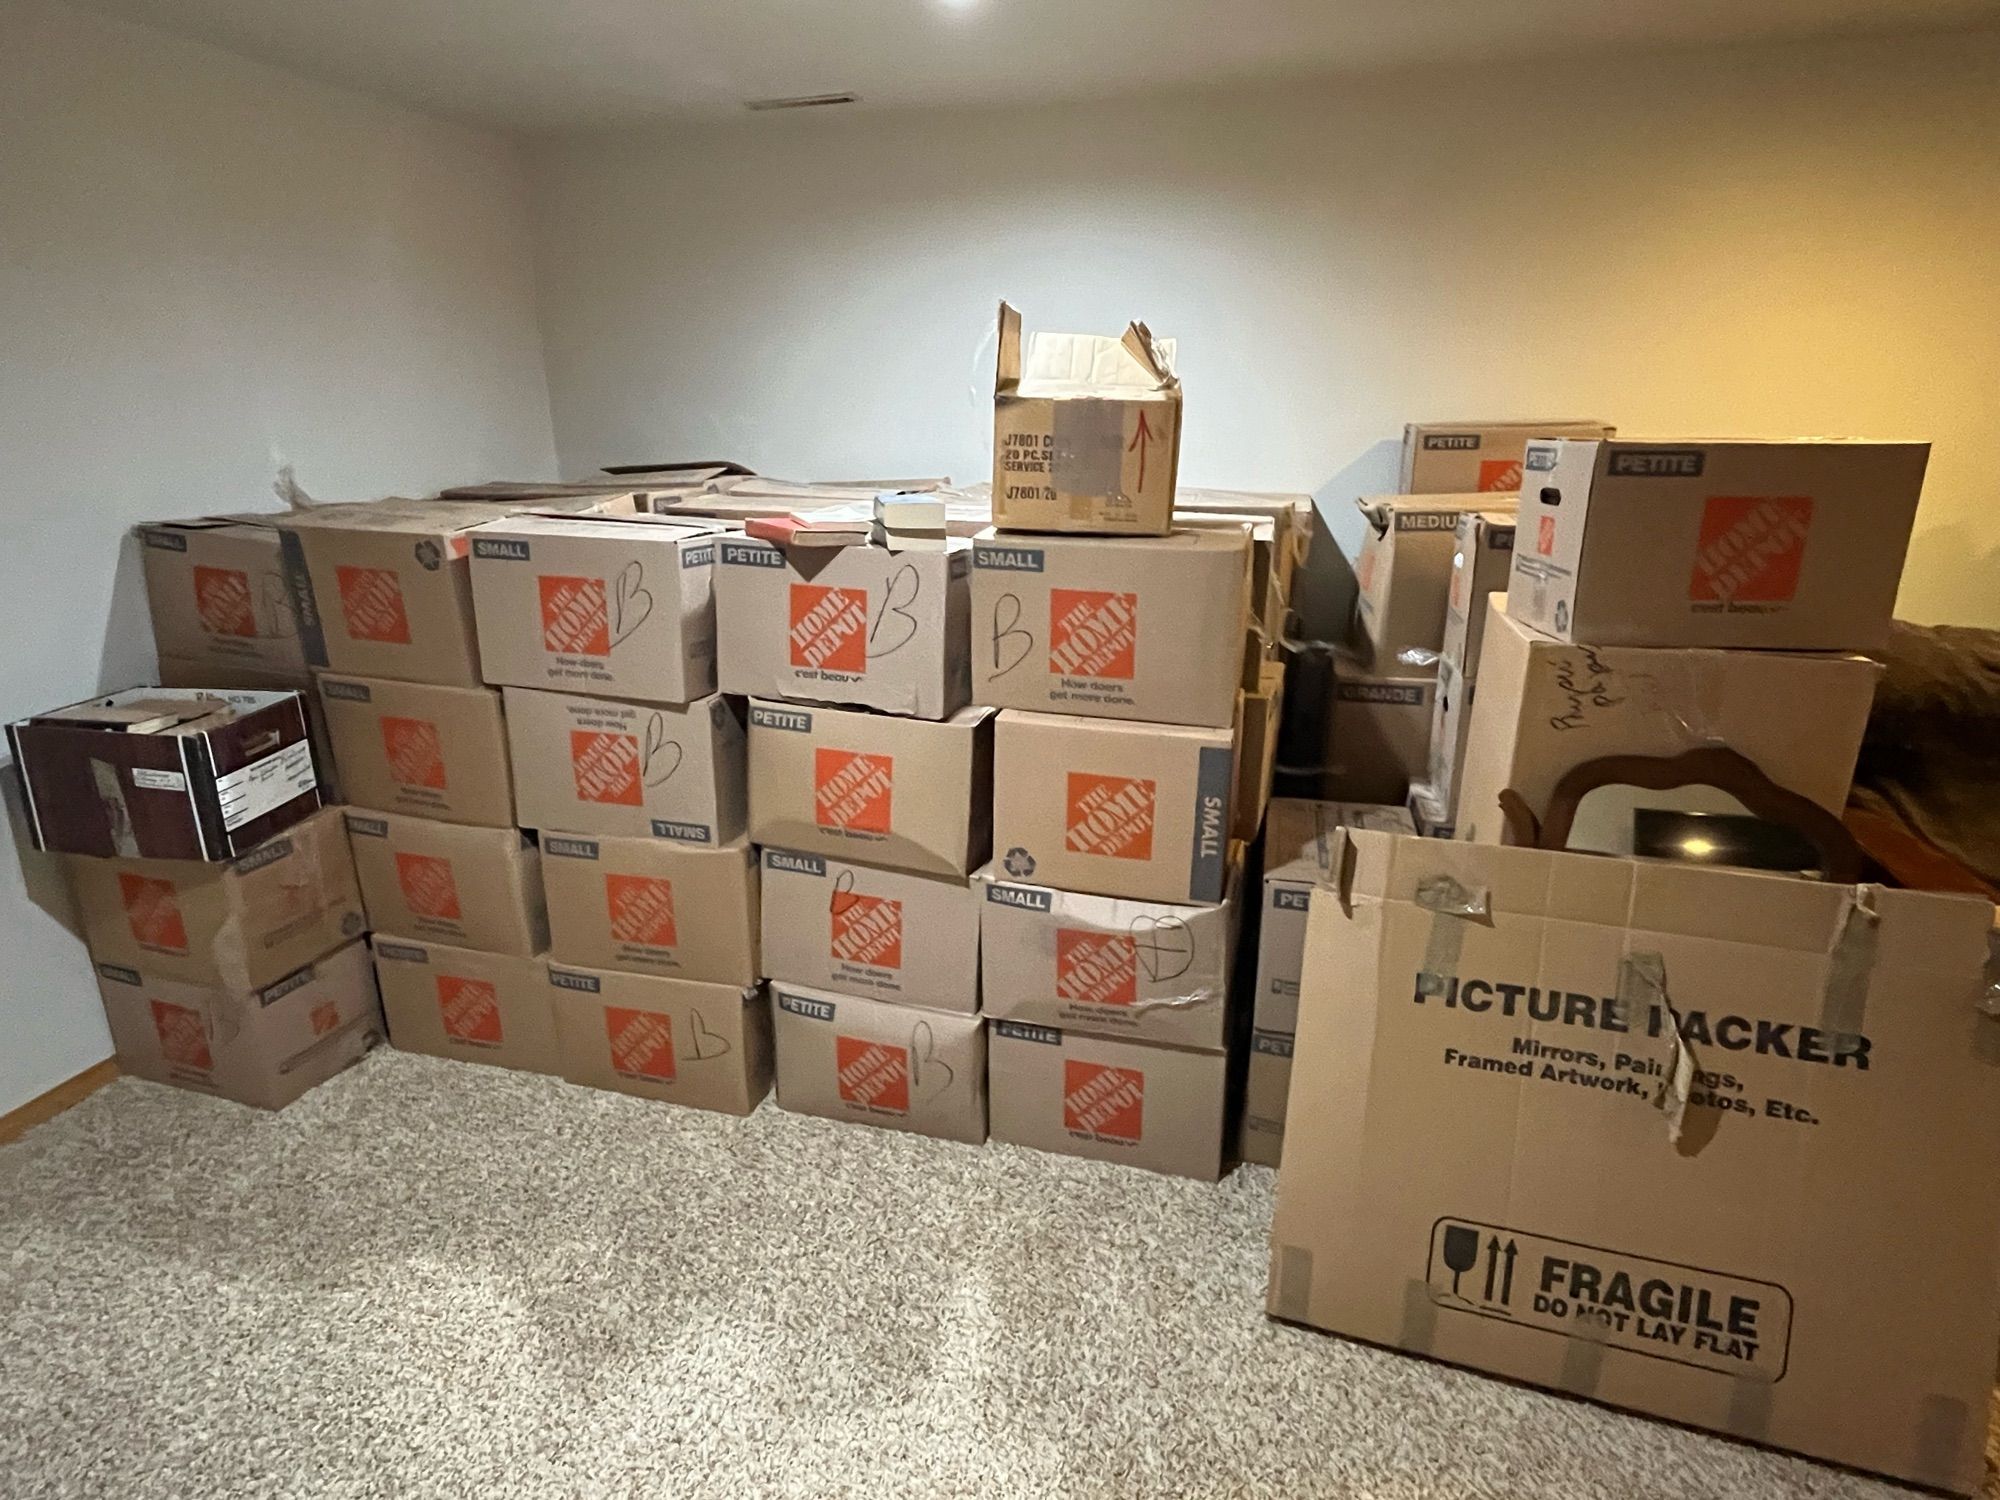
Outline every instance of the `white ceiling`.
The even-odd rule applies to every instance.
[[[2000,22],[2000,0],[80,0],[90,8],[143,21],[302,73],[487,126],[536,133],[604,127],[655,119],[739,116],[745,99],[854,90],[866,107],[1051,101],[1376,69],[1419,61],[1517,57],[1545,48],[1610,50],[1651,45],[1947,28]]]

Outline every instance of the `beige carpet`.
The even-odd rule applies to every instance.
[[[745,1123],[485,1069],[385,1052],[276,1117],[124,1079],[0,1153],[0,1496],[36,1496],[860,1496],[1256,1496],[1865,1497],[1906,1493],[1879,1482],[1267,1322],[1260,1310],[1272,1173],[1248,1168],[1215,1188],[1005,1147],[965,1148],[763,1111]]]

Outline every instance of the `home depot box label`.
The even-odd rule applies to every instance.
[[[539,956],[495,953],[377,933],[373,940],[375,962],[390,1039],[400,1050],[549,1074],[560,1072],[552,999],[544,960]]]
[[[500,693],[483,688],[463,688],[320,673],[317,684],[344,791],[351,801],[364,807],[450,822],[509,828],[516,823],[508,740]]]
[[[929,1010],[772,981],[778,1102],[785,1110],[975,1144],[985,1141],[987,1132],[986,1030],[977,1015]]]
[[[1173,367],[1174,341],[1154,339],[1143,323],[1132,323],[1121,338],[1047,332],[1023,336],[1019,313],[1001,303],[996,368],[992,518],[1002,530],[1164,535],[1172,521],[1180,439],[1181,388]]]
[[[989,1021],[988,1062],[991,1138],[1030,1147],[1212,1181],[1221,1176],[1227,1061],[1224,1055],[1093,1036],[1014,1021]]]
[[[548,969],[564,1077],[571,1082],[734,1115],[750,1114],[770,1090],[772,1078],[771,1016],[763,989],[550,964]]]
[[[540,854],[533,841],[517,830],[466,825],[350,807],[344,816],[371,928],[435,942],[518,956],[536,956],[548,947],[548,920],[543,897]]]
[[[752,849],[741,836],[719,846],[647,837],[587,836],[547,832],[541,838],[543,876],[549,905],[551,960],[567,966],[628,970],[738,986],[755,983],[761,973],[758,940],[758,881]]]
[[[1234,719],[1249,608],[1250,534],[1240,526],[1180,529],[1157,538],[1028,538],[987,531],[974,541],[972,594],[973,695],[984,704],[1078,715],[1227,727]]]
[[[1294,1040],[1291,1034],[1254,1030],[1251,1035],[1242,1112],[1239,1122],[1237,1152],[1242,1161],[1276,1168],[1281,1164]]]
[[[1526,488],[1508,591],[1518,619],[1561,640],[1602,645],[1702,646],[1872,652],[1884,647],[1929,453],[1928,444],[1820,440],[1644,443],[1620,441],[1531,443],[1526,461],[1536,482]]]
[[[1239,917],[1234,888],[1219,905],[1137,901],[1075,893],[1014,881],[991,865],[974,878],[981,897],[981,965],[985,1012],[991,1017],[1220,1052],[1228,1041],[1229,989]]]
[[[1449,662],[1466,682],[1476,681],[1486,617],[1486,597],[1506,590],[1516,533],[1516,517],[1510,512],[1472,511],[1461,514],[1454,532],[1452,562],[1440,663]]]
[[[767,698],[856,705],[928,719],[945,719],[969,702],[968,628],[970,543],[953,538],[942,551],[902,551],[871,545],[830,548],[783,548],[757,539],[734,536],[718,543],[717,606],[721,635],[721,683],[724,691]]]
[[[718,694],[682,706],[647,704],[511,687],[504,690],[519,818],[522,827],[586,834],[664,838],[716,846],[741,836],[745,825],[744,727],[738,710]]]
[[[1399,485],[1404,494],[1519,493],[1523,484],[1523,460],[1528,441],[1534,438],[1600,439],[1614,435],[1614,427],[1587,419],[1551,420],[1410,424],[1405,427]]]
[[[1993,911],[1983,900],[1806,881],[1696,865],[1359,834],[1312,905],[1273,1237],[1269,1311],[1282,1318],[1922,1484],[1969,1492],[1980,1480],[2000,1299],[2000,1227],[1981,1211],[2000,1182],[1994,1023],[1978,1007]]]
[[[1356,654],[1364,666],[1378,675],[1420,676],[1432,673],[1444,641],[1458,526],[1463,516],[1484,505],[1493,514],[1504,514],[1503,497],[1464,495],[1372,497],[1356,501],[1367,526],[1357,561]]]
[[[483,673],[487,682],[684,704],[716,691],[714,565],[721,526],[642,515],[619,517],[561,517],[530,515],[489,522],[470,533],[470,575]]]
[[[762,851],[763,953],[771,974],[822,991],[894,1001],[940,1011],[970,1013],[979,1010],[979,965],[967,959],[979,951],[981,914],[977,891],[961,876],[935,876],[850,862],[804,851],[768,847]]]
[[[163,978],[145,967],[100,962],[96,967],[100,992],[121,1072],[269,1109],[281,1108],[359,1059],[382,1036],[382,1019],[366,943],[357,940],[259,990],[246,991]]]
[[[238,666],[281,675],[296,683],[306,678],[307,664],[299,633],[297,610],[282,568],[276,517],[244,515],[158,522],[136,528],[157,652],[223,670]],[[216,685],[238,685],[219,678]]]
[[[989,813],[992,778],[991,710],[966,709],[941,722],[838,709],[800,707],[753,699],[750,705],[750,762],[752,837],[757,844],[961,878],[986,859],[990,845]]]

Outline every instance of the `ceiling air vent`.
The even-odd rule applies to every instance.
[[[803,96],[768,98],[745,101],[745,108],[752,111],[767,111],[792,110],[851,104],[858,101],[858,95],[852,92],[836,92]]]

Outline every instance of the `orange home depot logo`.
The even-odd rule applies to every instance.
[[[1155,781],[1070,771],[1067,780],[1067,814],[1065,847],[1072,852],[1143,861],[1151,858],[1155,815]]]
[[[315,1005],[309,1015],[310,1024],[313,1034],[317,1037],[324,1036],[335,1030],[339,1023],[340,1017],[338,1005],[334,1000],[324,1000]]]
[[[606,1005],[604,1012],[612,1066],[619,1075],[640,1079],[671,1083],[676,1077],[675,1059],[670,1016],[652,1012]]]
[[[495,986],[489,982],[452,975],[437,975],[436,989],[445,1035],[450,1040],[479,1045],[499,1045],[503,1040],[502,1020]]]
[[[570,734],[571,758],[576,794],[580,801],[640,807],[643,797],[638,737],[616,732],[572,730]]]
[[[388,768],[392,779],[401,785],[442,790],[448,785],[439,732],[433,721],[386,715],[379,720]]]
[[[1705,503],[1698,535],[1689,592],[1689,600],[1770,603],[1789,601],[1795,596],[1814,504],[1810,496],[1710,496]]]
[[[792,583],[789,596],[790,618],[789,647],[792,667],[862,673],[866,670],[867,593],[863,590]]]
[[[842,1103],[899,1114],[907,1114],[909,1107],[908,1049],[866,1039],[836,1035],[837,1087]]]
[[[608,873],[605,879],[607,903],[611,936],[616,942],[663,948],[677,947],[677,931],[672,883],[666,878]]]
[[[201,1013],[190,1008],[155,999],[150,1001],[152,1017],[164,1061],[171,1065],[207,1072],[213,1069],[212,1055]]]
[[[1141,1071],[1066,1058],[1064,1078],[1064,1125],[1067,1130],[1101,1139],[1137,1143],[1142,1137],[1144,1079]]]
[[[134,940],[142,948],[173,954],[186,954],[190,948],[183,916],[179,907],[174,886],[169,881],[120,872],[118,879],[122,902]]]
[[[407,645],[412,641],[398,574],[392,569],[338,565],[336,571],[343,619],[348,635],[355,640]]]
[[[462,916],[453,867],[448,859],[412,853],[396,852],[395,859],[398,881],[406,904],[412,913],[421,917],[457,920]]]
[[[1065,1001],[1124,1006],[1135,1004],[1137,997],[1137,954],[1135,941],[1129,934],[1114,934],[1059,928],[1056,935],[1056,988],[1058,997]]]
[[[893,757],[820,747],[815,750],[815,818],[818,826],[887,834],[892,824]]]
[[[608,607],[603,579],[547,575],[538,577],[544,649],[549,652],[604,657],[609,655],[611,648]]]
[[[1050,591],[1050,671],[1057,674],[1129,681],[1134,676],[1138,602],[1137,593],[1055,588]]]
[[[1557,525],[1555,516],[1543,515],[1538,518],[1537,540],[1536,547],[1539,555],[1551,556],[1554,551],[1557,534]]]
[[[900,969],[902,944],[902,903],[894,899],[850,894],[832,907],[830,950],[834,958],[857,964]]]
[[[245,637],[255,637],[256,625],[252,592],[248,573],[238,570],[195,564],[193,571],[193,586],[197,614],[205,630],[212,634]]]
[[[1523,477],[1522,461],[1518,458],[1484,459],[1479,462],[1476,487],[1479,492],[1511,492],[1520,490]]]

